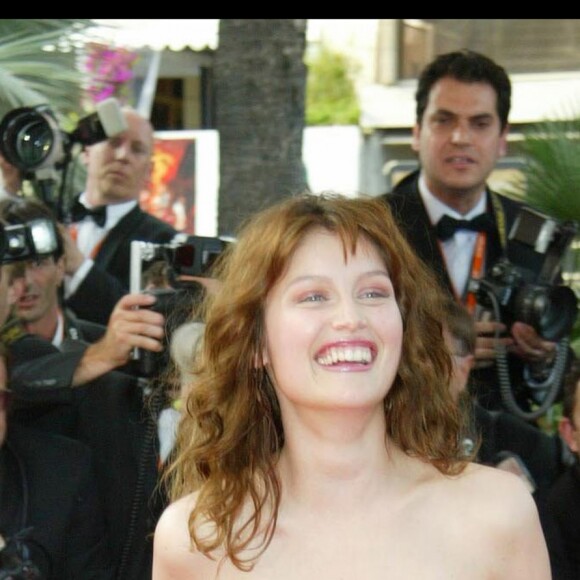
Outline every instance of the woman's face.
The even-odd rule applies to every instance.
[[[263,356],[274,382],[282,410],[297,405],[323,409],[361,409],[381,405],[396,375],[401,354],[403,334],[401,315],[387,269],[376,248],[364,238],[360,239],[355,254],[349,254],[345,263],[341,241],[335,234],[321,228],[308,233],[297,249],[289,264],[288,270],[272,289],[266,301],[265,314],[266,342]]]

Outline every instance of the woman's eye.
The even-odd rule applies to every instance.
[[[313,302],[321,302],[325,300],[325,296],[321,293],[311,293],[301,297],[298,301],[304,303]]]
[[[361,298],[369,299],[384,298],[388,298],[391,294],[389,291],[380,289],[370,289],[364,291],[360,294]]]

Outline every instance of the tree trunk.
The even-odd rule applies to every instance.
[[[306,177],[302,159],[302,147],[305,110],[306,68],[303,59],[306,42],[306,19],[220,19],[219,44],[216,53],[215,70],[216,121],[220,142],[220,177],[218,230],[220,235],[235,235],[239,225],[250,214],[283,198],[304,190],[306,186]]]

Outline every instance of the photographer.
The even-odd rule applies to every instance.
[[[87,147],[83,153],[83,159],[87,167],[86,190],[73,201],[71,216],[73,223],[69,229],[69,235],[65,235],[65,251],[66,263],[65,296],[67,304],[79,317],[105,325],[114,305],[122,295],[129,291],[130,261],[130,247],[133,240],[161,243],[168,243],[178,232],[172,226],[139,208],[139,197],[147,182],[152,166],[153,140],[153,129],[149,121],[132,109],[124,108],[122,112],[128,129],[116,136]],[[102,209],[102,222],[86,209]]]
[[[9,370],[13,402],[12,419],[14,425],[71,436],[86,444],[93,453],[96,482],[103,506],[117,579],[141,580],[151,575],[151,533],[164,500],[156,491],[158,472],[158,442],[156,434],[157,414],[165,403],[165,392],[151,380],[144,380],[133,372],[131,354],[135,348],[161,352],[165,321],[163,315],[148,308],[157,301],[154,296],[140,293],[126,294],[114,308],[102,338],[90,344],[78,339],[66,338],[58,348],[48,340],[26,333],[26,328],[13,317],[2,329],[2,336],[9,349]],[[15,262],[38,259],[55,251],[58,243],[48,235],[57,231],[46,226],[55,222],[34,220],[24,224],[7,226],[3,233],[11,239],[1,258]],[[13,287],[25,292],[27,286],[16,276]],[[74,578],[91,578],[81,574]],[[20,241],[27,243],[17,248]]]
[[[133,240],[168,243],[178,232],[167,223],[143,211],[139,206],[139,196],[146,186],[152,167],[154,130],[149,120],[130,107],[121,108],[115,98],[97,104],[97,111],[81,120],[71,134],[59,130],[56,117],[47,105],[12,109],[0,122],[0,154],[23,174],[30,178],[36,195],[54,211],[56,218],[68,226],[63,228],[66,273],[65,296],[68,306],[81,318],[105,325],[118,299],[129,291],[130,246]],[[81,159],[87,167],[86,189],[69,203],[65,194],[66,177],[75,144],[82,146]]]
[[[412,146],[419,156],[420,168],[403,179],[392,191],[383,196],[418,255],[436,272],[442,285],[459,301],[465,304],[476,317],[476,367],[473,371],[471,385],[481,405],[492,410],[505,408],[498,372],[497,347],[507,349],[510,381],[518,407],[526,414],[537,403],[531,395],[527,378],[531,373],[540,384],[549,375],[557,354],[557,341],[544,339],[533,326],[522,321],[490,320],[475,301],[469,287],[469,278],[482,278],[509,250],[508,235],[521,207],[519,203],[490,191],[485,183],[499,158],[506,154],[511,93],[511,83],[504,69],[482,54],[464,50],[438,56],[420,75],[416,96],[416,117]]]
[[[72,439],[23,427],[12,420],[9,403],[11,393],[7,391],[6,354],[3,343],[0,348],[0,471],[2,475],[0,489],[0,578],[15,580],[58,580],[79,578],[109,580],[114,579],[114,570],[110,557],[107,532],[101,503],[93,470],[92,455],[85,445]],[[9,295],[7,266],[0,266],[0,325],[4,323],[9,313]]]

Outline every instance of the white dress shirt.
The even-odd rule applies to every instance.
[[[110,204],[106,206],[106,221],[103,227],[99,226],[89,217],[75,224],[77,231],[77,246],[85,258],[82,264],[72,276],[66,276],[64,282],[65,298],[69,297],[73,294],[83,281],[94,264],[94,262],[91,256],[96,247],[102,242],[110,230],[128,213],[137,205],[138,200],[132,200],[117,204]],[[92,207],[86,200],[86,195],[83,191],[78,200],[87,207]]]
[[[457,230],[452,237],[445,241],[440,241],[447,269],[457,295],[463,298],[471,272],[473,256],[478,233],[470,230]],[[423,174],[421,174],[418,183],[420,194],[432,224],[436,224],[442,216],[446,214],[453,218],[470,220],[486,211],[486,198],[484,194],[474,208],[466,214],[462,215],[436,198],[428,189]]]

